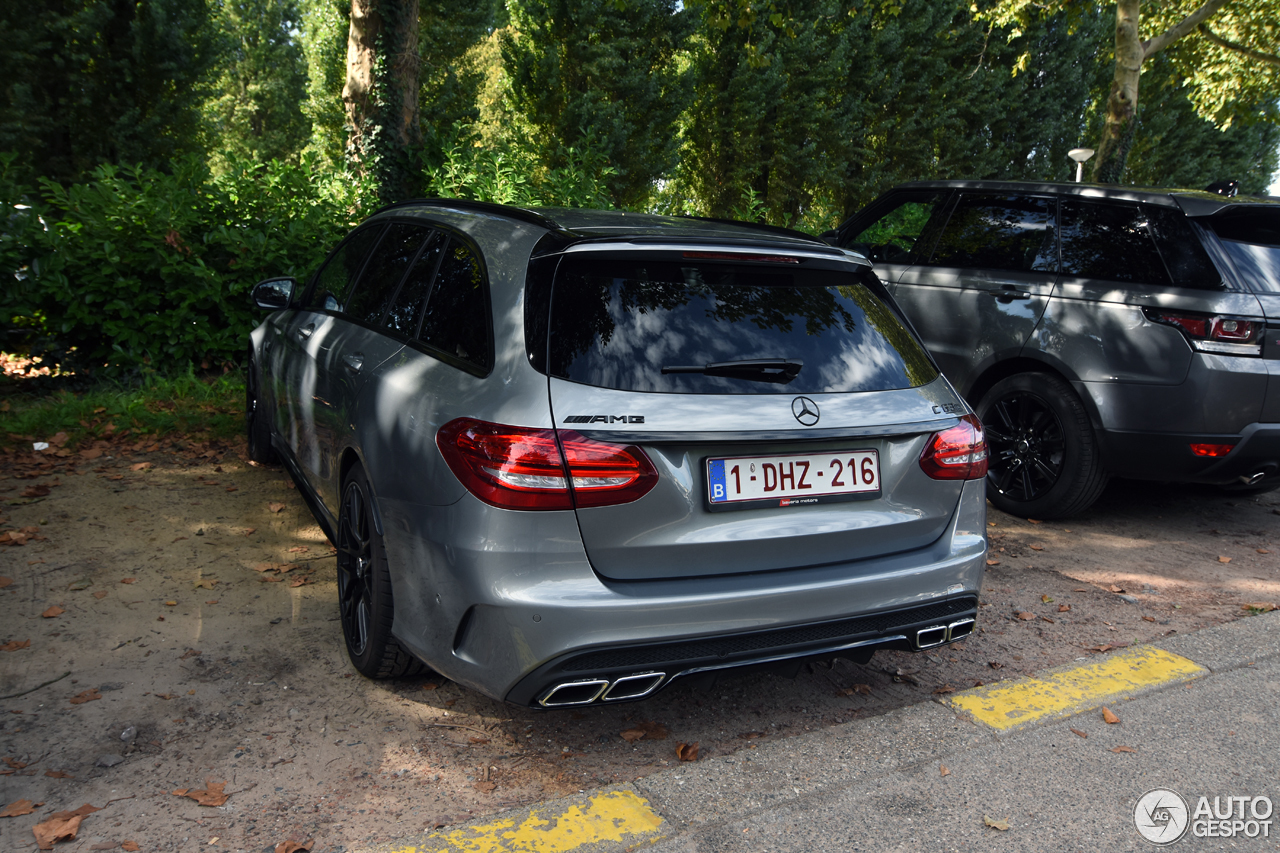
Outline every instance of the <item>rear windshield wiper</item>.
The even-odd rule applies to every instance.
[[[803,361],[798,359],[745,359],[741,360],[711,363],[700,366],[667,365],[661,368],[661,374],[698,374],[786,384],[795,379],[803,368]]]

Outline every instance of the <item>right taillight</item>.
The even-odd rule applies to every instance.
[[[969,414],[962,416],[959,424],[944,431],[934,434],[926,445],[920,459],[920,466],[930,478],[942,480],[957,480],[980,479],[986,476],[988,467],[987,448],[983,427],[976,415]]]
[[[1175,327],[1181,330],[1193,348],[1203,352],[1223,354],[1257,356],[1262,354],[1261,340],[1264,329],[1263,321],[1166,310],[1147,307],[1142,310],[1149,321]]]
[[[634,501],[648,492],[658,480],[656,470],[640,448],[595,441],[573,432],[562,432],[558,437],[554,429],[539,429],[495,424],[468,418],[453,419],[438,431],[436,442],[448,466],[467,489],[483,501],[499,508],[527,510],[556,510],[620,504]]]

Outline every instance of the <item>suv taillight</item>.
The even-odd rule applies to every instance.
[[[1204,352],[1237,355],[1261,355],[1261,340],[1264,328],[1263,321],[1174,311],[1147,307],[1142,310],[1149,321],[1179,328],[1195,350]]]
[[[505,509],[556,510],[624,504],[638,499],[652,489],[658,480],[656,470],[640,448],[593,441],[575,432],[528,428],[496,424],[461,417],[446,424],[437,432],[436,443],[449,467],[468,490],[488,504]]]
[[[959,424],[931,437],[920,458],[920,466],[930,478],[943,480],[964,480],[985,478],[988,469],[987,446],[983,427],[975,414],[963,415]]]

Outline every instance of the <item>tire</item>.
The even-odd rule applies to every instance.
[[[394,604],[392,587],[382,538],[373,522],[369,484],[363,469],[357,465],[348,473],[343,483],[337,533],[337,560],[339,616],[348,654],[354,667],[362,674],[372,679],[383,679],[414,675],[428,671],[424,664],[401,647],[392,635]]]
[[[1080,513],[1093,504],[1101,494],[1109,478],[1102,464],[1100,449],[1084,405],[1069,384],[1055,375],[1042,373],[1020,373],[997,382],[981,399],[977,411],[986,430],[989,466],[986,494],[994,507],[1016,516],[1042,519],[1063,518]]]
[[[246,372],[246,417],[247,451],[250,461],[261,464],[279,464],[279,459],[271,442],[271,428],[264,404],[259,393],[257,371],[255,362],[250,357]]]

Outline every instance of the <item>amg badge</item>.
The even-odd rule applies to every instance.
[[[571,415],[564,418],[563,423],[572,424],[591,424],[598,423],[611,424],[615,423],[638,424],[645,423],[644,416],[630,415]]]

